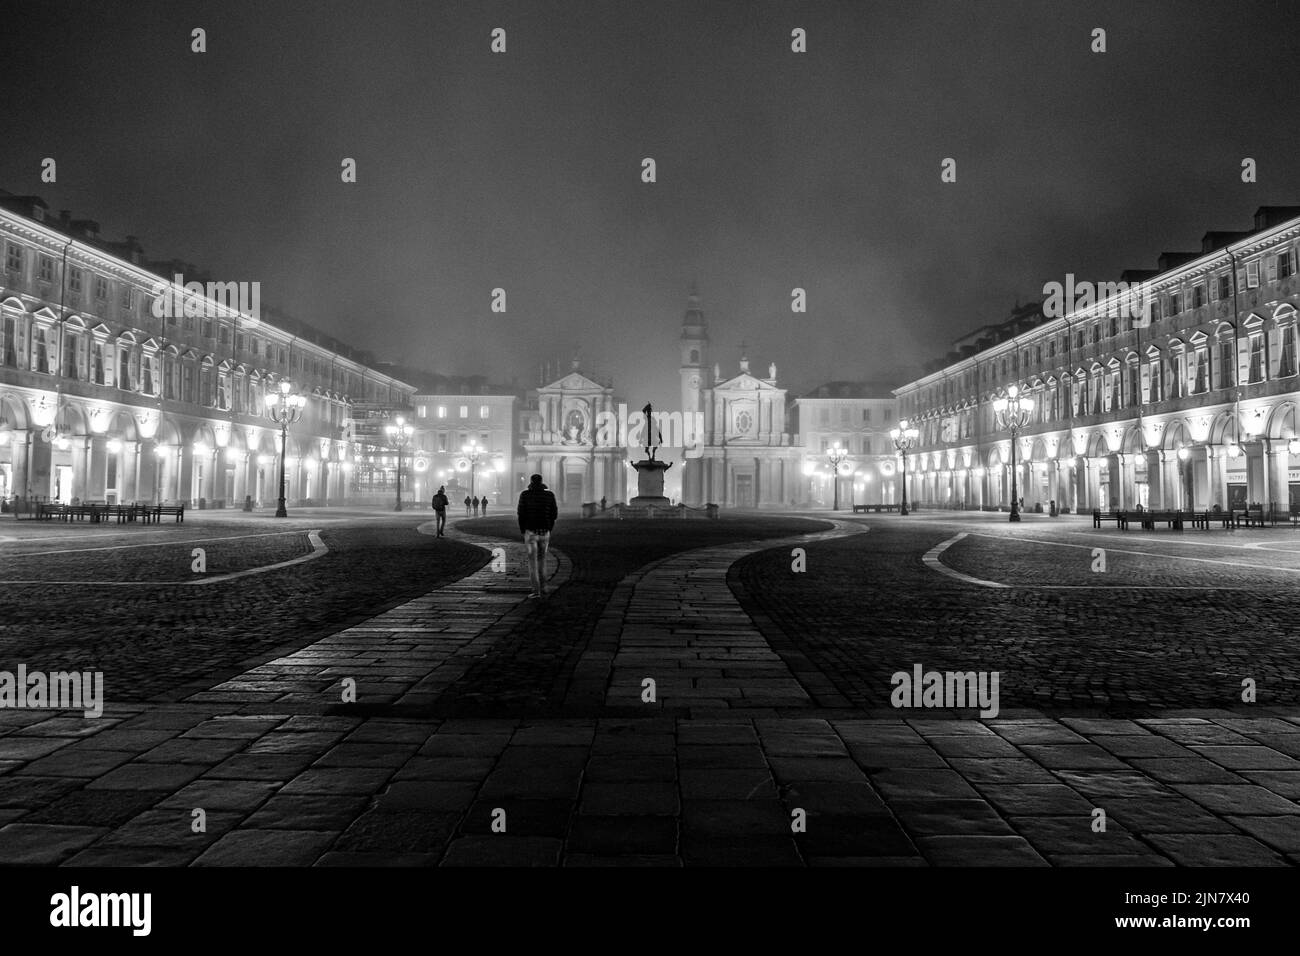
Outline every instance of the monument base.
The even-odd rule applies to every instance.
[[[629,500],[628,505],[635,508],[650,507],[667,509],[673,507],[670,501],[667,497],[660,495],[637,495]]]

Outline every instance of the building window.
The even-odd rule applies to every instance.
[[[1262,332],[1254,332],[1249,335],[1249,360],[1247,384],[1259,383],[1263,381],[1264,355],[1264,337]]]
[[[23,248],[9,242],[6,252],[6,266],[8,271],[21,274],[23,266]]]
[[[131,364],[130,360],[131,356],[130,348],[124,344],[119,347],[119,358],[117,387],[124,390],[133,391],[133,386],[131,380],[130,368]]]
[[[38,269],[38,279],[43,282],[52,282],[53,278],[54,265],[54,261],[52,257],[45,255],[41,255],[39,260]]]
[[[1295,258],[1293,253],[1288,250],[1278,255],[1277,260],[1277,270],[1279,278],[1286,278],[1295,274]]]
[[[69,270],[69,291],[74,294],[79,294],[82,289],[82,281],[83,275],[81,270],[74,267]]]
[[[1296,327],[1292,325],[1284,327],[1280,330],[1281,342],[1278,373],[1278,377],[1284,377],[1296,375],[1296,358],[1295,343]]]
[[[841,426],[846,426],[850,424],[850,409],[847,407],[841,407],[839,410],[839,422]]]
[[[465,419],[469,418],[469,410],[467,405],[462,405],[459,409],[459,414],[460,418]]]
[[[122,308],[129,311],[132,307],[132,287],[128,284],[124,282],[121,286],[120,304]]]
[[[1235,374],[1233,344],[1231,340],[1226,339],[1219,341],[1218,382],[1218,388],[1227,388],[1234,386]]]
[[[95,276],[94,290],[95,298],[100,301],[106,300],[108,296],[108,281],[106,277],[102,276]]]
[[[219,341],[221,345],[228,345],[230,341],[230,331],[228,327],[222,326],[219,331]]]
[[[1228,299],[1231,295],[1231,278],[1229,273],[1223,273],[1217,279],[1218,299]]]
[[[1260,278],[1259,259],[1246,263],[1246,282],[1247,288],[1256,288],[1259,286]]]
[[[1189,378],[1191,382],[1191,394],[1201,394],[1208,391],[1208,382],[1207,369],[1209,362],[1208,346],[1195,347],[1190,356],[1190,360],[1192,367],[1189,371]]]
[[[439,432],[437,438],[437,450],[444,453],[448,451],[448,433],[444,432]]]
[[[481,405],[479,409],[479,415],[480,419],[488,419],[490,416],[490,409],[488,405]]]
[[[862,418],[863,424],[870,424],[872,420],[872,410],[869,408],[864,408],[862,412]]]
[[[1198,283],[1193,288],[1193,308],[1200,308],[1206,304],[1206,289],[1204,283]]]
[[[441,405],[437,407],[436,413],[436,417],[440,419],[445,419],[447,416],[447,407]]]
[[[427,418],[427,406],[420,404],[417,409],[417,418]]]
[[[1169,310],[1169,315],[1176,315],[1182,311],[1181,304],[1181,297],[1179,293],[1173,293],[1168,296]]]

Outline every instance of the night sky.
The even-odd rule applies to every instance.
[[[1066,275],[1112,281],[1123,268],[1153,268],[1161,250],[1196,250],[1206,229],[1247,229],[1257,205],[1300,203],[1299,114],[1300,10],[1286,2],[745,2],[741,0],[528,2],[30,2],[5,14],[0,186],[98,221],[108,238],[138,235],[149,257],[192,260],[223,280],[261,281],[263,303],[273,303],[384,360],[535,385],[539,361],[581,355],[631,402],[677,406],[677,335],[690,281],[697,279],[718,359],[732,373],[744,339],[757,370],[776,360],[784,384],[802,390],[834,377],[905,381],[968,329],[1000,318]],[[808,314],[790,313],[790,290],[807,289]],[[358,160],[358,183],[340,182],[342,158]],[[507,289],[508,313],[489,311],[492,288]],[[489,52],[492,28],[507,30],[507,54]],[[57,159],[58,183],[40,182],[40,161]],[[190,53],[192,28],[206,29],[208,53]],[[1108,53],[1090,52],[1092,28],[1106,28]],[[658,183],[640,182],[642,157],[656,159]],[[790,52],[792,28],[807,30],[808,53]],[[1259,182],[1241,183],[1242,158],[1257,160]],[[944,157],[957,159],[957,183],[939,181]]]

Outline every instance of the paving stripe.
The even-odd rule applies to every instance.
[[[742,608],[727,583],[728,569],[737,561],[756,551],[803,545],[866,532],[866,526],[830,518],[834,527],[826,532],[713,546],[673,555],[646,566],[619,583],[597,623],[593,637],[577,663],[565,706],[586,709],[598,703],[621,710],[644,708],[688,708],[699,710],[814,706],[808,691]],[[643,702],[644,679],[655,680],[655,703]]]
[[[175,581],[83,581],[29,580],[0,580],[0,584],[9,585],[70,585],[128,587],[199,586],[213,584],[281,569],[318,558],[330,550],[321,538],[318,530],[310,530],[306,532],[313,550],[307,554],[269,565],[214,576]],[[282,534],[297,534],[301,531],[279,533]]]
[[[926,566],[947,576],[967,583],[989,588],[1006,589],[1008,585],[978,578],[964,574],[948,567],[941,562],[940,557],[949,547],[967,537],[968,533],[962,532],[937,545],[924,554],[922,559]]]

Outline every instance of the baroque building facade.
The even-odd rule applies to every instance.
[[[280,429],[268,416],[264,398],[288,382],[307,399],[301,422],[290,426],[285,459],[288,498],[294,503],[341,504],[351,490],[350,417],[353,402],[407,406],[415,388],[369,368],[365,356],[298,321],[252,314],[227,294],[211,295],[174,280],[190,266],[146,261],[134,236],[121,243],[103,239],[95,222],[52,215],[39,197],[0,195],[0,497],[64,501],[178,501],[207,507],[273,501],[278,497]]]
[[[919,443],[909,459],[909,496],[923,506],[1007,509],[1011,500],[1011,436],[995,418],[993,403],[1014,385],[1035,403],[1015,449],[1017,490],[1026,508],[1107,509],[1241,509],[1249,504],[1282,509],[1300,507],[1300,457],[1296,413],[1300,392],[1296,314],[1299,297],[1300,207],[1260,207],[1249,231],[1205,233],[1200,252],[1162,254],[1157,270],[1123,273],[1123,285],[1056,318],[1015,316],[1007,326],[965,344],[926,375],[896,390],[900,414],[920,430]]]

